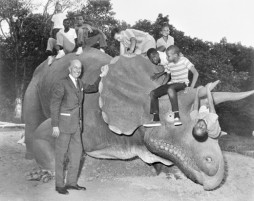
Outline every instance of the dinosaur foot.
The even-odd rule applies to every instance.
[[[33,171],[26,174],[26,179],[32,181],[43,181],[41,182],[46,183],[48,182],[54,178],[54,173],[48,170],[42,169],[38,169],[40,170],[33,170]]]

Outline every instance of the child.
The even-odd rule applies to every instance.
[[[168,24],[164,24],[162,27],[161,32],[160,32],[162,36],[162,37],[157,40],[156,45],[158,51],[164,52],[169,46],[174,45],[174,38],[168,34],[170,34],[170,28]]]
[[[164,66],[166,72],[171,74],[171,81],[166,84],[162,85],[154,90],[150,94],[151,102],[150,109],[150,113],[154,115],[153,122],[142,125],[148,127],[159,126],[161,125],[159,115],[159,102],[158,98],[164,95],[168,94],[172,106],[172,110],[174,114],[174,125],[177,126],[183,125],[181,124],[178,106],[177,92],[182,90],[186,88],[189,84],[188,75],[188,71],[191,71],[193,74],[193,79],[190,88],[194,88],[198,78],[198,73],[196,69],[192,63],[186,58],[180,55],[180,51],[178,47],[174,45],[168,47],[166,51],[167,57],[169,64]],[[161,72],[162,75],[165,72]]]
[[[57,1],[55,8],[55,13],[52,17],[51,19],[52,23],[51,28],[51,34],[50,34],[52,38],[56,39],[56,34],[60,29],[64,28],[63,24],[63,20],[67,18],[66,15],[67,14],[62,13],[62,7],[60,3],[58,2]]]
[[[216,113],[213,102],[213,98],[211,92],[212,88],[214,88],[219,82],[220,81],[215,81],[217,82],[207,84],[206,89],[206,91],[208,103],[202,104],[202,105],[199,109],[199,94],[202,89],[198,88],[197,91],[194,103],[192,112],[190,114],[192,120],[196,121],[192,131],[193,137],[199,141],[205,141],[208,137],[208,136],[212,138],[216,138],[220,135],[221,131],[221,129],[218,120],[218,116]]]
[[[76,55],[80,55],[83,51],[83,49],[86,46],[90,47],[93,46],[99,42],[100,48],[101,51],[105,52],[104,49],[107,45],[106,40],[107,38],[105,34],[100,30],[96,28],[84,23],[84,19],[83,16],[78,16],[77,24],[75,28],[77,34],[78,40],[77,38],[78,51],[77,49]],[[94,31],[98,31],[98,34],[95,35],[91,37],[88,37],[88,33],[90,33]]]
[[[53,51],[54,47],[56,49],[58,53],[56,57],[55,58],[58,59],[62,58],[66,53],[68,53],[73,52],[76,47],[77,41],[77,36],[75,30],[76,29],[70,28],[70,23],[69,19],[64,19],[63,23],[64,27],[64,28],[59,31],[56,36],[56,40],[53,38],[49,38],[48,40],[46,53],[48,56],[48,64],[49,66],[52,64],[54,57],[53,56]]]
[[[169,63],[167,59],[167,56],[165,52],[162,52],[158,51],[154,48],[150,48],[147,52],[147,56],[152,63],[159,66],[163,66],[165,70],[166,67]],[[169,80],[170,75],[165,72],[165,71],[161,71],[163,72],[156,73],[152,76],[151,77],[152,80],[156,80],[157,79],[163,75],[165,75],[165,77],[162,84],[166,84]]]
[[[151,48],[155,48],[156,45],[155,42],[154,38],[148,33],[139,30],[133,29],[131,29],[121,30],[117,28],[114,28],[111,33],[111,37],[120,42],[120,55],[127,54],[133,54],[131,53],[138,54],[146,54],[147,50]]]

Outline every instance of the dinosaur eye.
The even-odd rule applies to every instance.
[[[212,158],[211,157],[207,157],[204,159],[208,162],[212,162]]]

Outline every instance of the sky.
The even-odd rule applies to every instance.
[[[123,20],[132,25],[140,19],[146,19],[154,22],[160,12],[164,16],[168,15],[170,22],[176,29],[185,33],[185,35],[192,37],[196,37],[204,41],[219,42],[223,37],[227,37],[227,42],[234,43],[241,42],[242,45],[254,47],[254,0],[155,0],[110,0],[113,6],[113,10],[116,14],[115,19]]]

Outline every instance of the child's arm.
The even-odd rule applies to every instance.
[[[196,92],[195,98],[193,106],[193,110],[197,110],[198,112],[199,106],[199,87]]]
[[[158,51],[164,52],[166,50],[165,46],[160,46],[156,48]]]
[[[192,82],[190,86],[192,88],[194,88],[198,78],[199,74],[195,67],[193,65],[190,69],[190,70],[193,74],[193,77]]]
[[[54,24],[53,20],[54,18],[54,14],[51,18],[50,23],[50,37],[53,37],[53,30]]]
[[[198,118],[199,114],[199,101],[200,103],[199,96],[199,91],[200,89],[204,89],[204,88],[203,86],[199,86],[197,89],[194,102],[191,110],[190,115],[191,119],[194,120]]]
[[[164,72],[166,71],[161,71],[163,72],[153,73],[155,74],[151,76],[152,81],[153,80],[157,79],[163,75],[168,73]]]
[[[125,53],[125,47],[121,42],[120,44],[120,55],[126,54]]]
[[[131,37],[130,40],[131,43],[130,48],[127,52],[129,53],[133,53],[134,50],[136,46],[136,42],[137,42],[135,38],[133,37]]]
[[[206,86],[207,92],[207,96],[209,107],[210,114],[211,113],[215,113],[216,114],[215,108],[214,107],[213,98],[210,90],[211,86],[211,83],[210,83]]]
[[[88,30],[90,33],[94,31],[93,30],[92,27],[88,24],[83,24],[80,28],[84,29],[83,28],[89,29]]]
[[[170,78],[170,74],[166,73],[166,74],[162,83],[162,85],[167,84],[165,83],[169,82]]]

